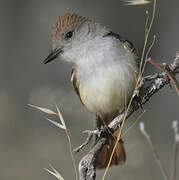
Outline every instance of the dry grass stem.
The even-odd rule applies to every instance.
[[[60,111],[59,110],[58,106],[56,104],[57,113],[58,111],[58,116],[61,122],[65,128],[66,129],[67,129],[66,126],[64,119]]]
[[[171,164],[172,170],[170,180],[175,180],[176,176],[177,164],[177,155],[179,148],[179,138],[178,125],[178,121],[173,121],[172,126],[172,127],[174,131],[174,145],[173,149],[172,162],[172,166]]]
[[[146,65],[148,61],[147,61],[149,53],[150,53],[152,48],[153,48],[153,47],[155,43],[156,37],[154,34],[153,39],[151,45],[149,47],[145,56],[145,59],[144,64],[142,70],[141,75],[143,75]]]
[[[148,40],[149,35],[154,21],[156,9],[156,0],[153,1],[153,6],[152,17],[151,21],[149,25],[149,28],[146,28],[145,33],[146,31],[145,37],[143,49],[142,53],[141,58],[139,69],[139,74],[137,80],[135,89],[132,96],[130,100],[126,111],[125,112],[124,116],[120,129],[117,139],[116,143],[115,144],[112,152],[107,166],[105,170],[104,174],[102,178],[102,180],[104,180],[111,163],[112,159],[113,156],[116,148],[121,137],[123,126],[124,128],[125,121],[130,107],[132,103],[134,97],[134,93],[135,93],[140,81],[142,73],[142,69],[146,47]]]
[[[28,104],[29,106],[39,110],[50,115],[56,115],[58,114],[53,111],[49,109],[38,106],[30,104]]]
[[[139,115],[134,122],[134,124],[133,122],[131,126],[130,124],[130,126],[123,134],[124,137],[129,131],[130,130],[133,128],[142,117],[146,111],[147,110],[143,110],[141,114],[139,114]]]
[[[61,124],[46,117],[43,118],[45,119],[57,127],[62,129],[65,130],[66,130],[66,127],[65,127]]]
[[[46,168],[43,169],[45,170],[55,177],[59,180],[64,180],[64,179],[58,171],[51,165],[50,166],[53,171],[50,170]]]
[[[132,5],[136,6],[137,5],[146,5],[152,2],[149,0],[123,0],[124,5]]]
[[[78,175],[76,166],[73,154],[73,150],[70,137],[68,132],[66,129],[66,134],[68,139],[70,152],[73,164],[74,167],[76,180],[78,180]]]
[[[68,132],[68,129],[66,127],[65,121],[57,105],[56,106],[57,113],[56,113],[53,111],[49,109],[33,105],[30,104],[28,105],[43,112],[48,114],[57,116],[61,123],[61,124],[48,118],[44,117],[45,119],[57,127],[61,129],[65,130],[67,138],[68,138],[69,147],[70,153],[72,160],[75,172],[75,174],[76,180],[78,180],[78,175],[76,166],[73,154],[72,146],[70,136]],[[56,170],[51,166],[51,167],[55,172],[55,173],[50,171],[51,170],[45,169],[50,173],[54,175],[57,175],[59,174],[56,174]],[[54,176],[56,177],[57,177],[57,176]],[[59,175],[58,178],[59,177],[60,177]],[[61,178],[60,180],[62,180]]]
[[[167,172],[164,167],[155,148],[151,139],[150,136],[145,129],[145,125],[144,122],[140,122],[139,127],[140,130],[142,134],[143,134],[147,141],[152,151],[152,153],[156,162],[158,165],[165,180],[169,180],[169,178],[167,174]]]
[[[139,74],[141,75],[143,63],[146,50],[146,48],[148,40],[152,26],[155,18],[156,6],[156,0],[153,0],[153,4],[152,17],[152,18],[148,28],[147,25],[148,27],[148,17],[146,20],[145,31],[145,35],[144,44],[142,52],[140,65],[139,70]],[[147,10],[146,12],[148,12]]]
[[[156,39],[156,35],[154,35],[153,38],[151,45],[150,45],[145,57],[145,61],[148,62],[146,61],[148,58],[148,56],[151,51],[151,50],[153,47],[155,43]],[[143,69],[145,69],[144,67]]]

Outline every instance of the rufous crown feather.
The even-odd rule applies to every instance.
[[[52,37],[52,41],[54,44],[57,38],[57,36],[58,36],[64,33],[69,27],[74,26],[72,27],[78,26],[83,23],[87,20],[86,18],[78,15],[79,14],[71,13],[65,13],[64,15],[60,16],[55,24],[54,23]]]

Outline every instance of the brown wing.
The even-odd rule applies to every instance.
[[[83,105],[84,105],[80,96],[79,88],[79,84],[78,83],[76,74],[77,68],[77,66],[73,66],[72,68],[71,77],[71,81],[73,84],[74,89],[76,92],[78,96],[78,97]]]

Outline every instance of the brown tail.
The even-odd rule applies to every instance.
[[[108,144],[104,145],[98,156],[97,161],[96,168],[98,169],[102,169],[107,167],[108,163],[112,153],[113,149],[115,145],[116,141],[115,139],[116,139],[118,134],[118,130],[113,134],[114,140],[113,138],[109,139]],[[116,165],[123,164],[126,160],[126,155],[124,147],[123,142],[121,139],[118,143],[118,144],[113,155],[112,160],[110,166],[112,165]],[[97,127],[99,127],[104,124],[101,119],[97,116]],[[106,125],[110,122],[107,123],[105,120]]]

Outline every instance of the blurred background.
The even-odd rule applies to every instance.
[[[34,179],[43,180],[56,179],[47,173],[43,168],[48,168],[50,163],[64,176],[65,180],[70,180],[74,179],[74,172],[70,156],[67,138],[63,130],[60,130],[42,118],[46,115],[28,106],[29,103],[55,110],[55,103],[58,104],[63,115],[70,132],[73,147],[80,145],[85,139],[81,132],[87,129],[93,129],[95,116],[87,111],[80,103],[73,89],[70,81],[71,65],[63,63],[59,59],[47,65],[41,63],[51,50],[51,35],[52,27],[59,15],[69,11],[75,12],[108,26],[115,32],[128,39],[133,42],[140,53],[142,49],[144,40],[145,12],[147,9],[151,12],[151,5],[143,6],[124,6],[122,2],[118,0],[28,0],[0,0],[0,52],[1,56],[0,65],[0,162],[0,180],[30,180]],[[178,97],[174,88],[166,87],[153,97],[149,103],[144,106],[146,113],[142,116],[141,120],[145,122],[147,130],[150,134],[164,165],[170,174],[171,164],[173,141],[173,133],[171,126],[173,120],[179,120],[179,104]],[[161,173],[153,158],[151,151],[146,141],[139,131],[138,124],[124,136],[125,145],[127,153],[127,161],[125,165],[111,168],[107,174],[106,179],[115,180],[141,180],[162,179]],[[162,0],[157,2],[157,7],[156,18],[151,32],[156,35],[156,42],[150,54],[155,61],[164,62],[170,63],[179,49],[179,15],[178,11],[179,7],[179,0],[174,0],[170,1],[166,0]],[[89,145],[85,150],[75,155],[76,164],[90,148]],[[142,112],[140,111],[127,121],[126,130]],[[150,65],[147,65],[145,74],[147,74],[159,71]],[[100,170],[97,174],[97,179],[101,178],[104,172]]]

